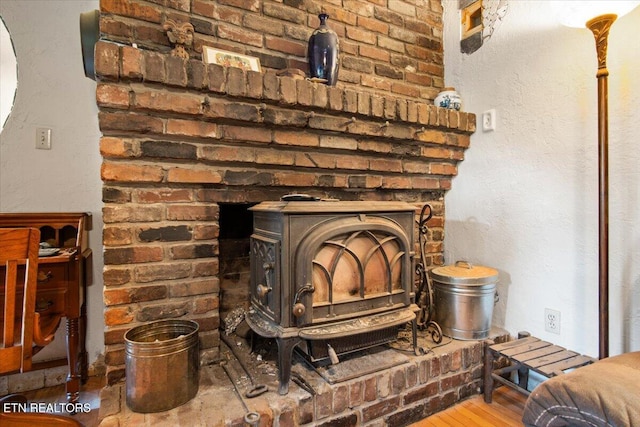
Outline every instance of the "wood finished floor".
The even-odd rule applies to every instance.
[[[85,385],[81,386],[79,402],[84,403],[89,403],[91,410],[88,412],[79,412],[72,416],[86,427],[94,427],[99,425],[100,390],[105,386],[106,378],[103,376],[98,377],[90,377]],[[41,389],[22,393],[30,402],[43,403],[67,403],[66,397],[65,384]]]
[[[492,404],[485,404],[482,394],[475,396],[410,426],[411,427],[443,427],[447,426],[456,427],[516,427],[523,426],[521,419],[526,398],[518,392],[507,387],[499,387],[494,391]],[[91,377],[81,391],[80,401],[90,403],[91,411],[87,413],[79,413],[74,417],[87,427],[94,427],[99,425],[99,417],[100,391],[104,385],[104,377]],[[29,392],[23,394],[32,402],[53,403],[66,403],[64,385]]]
[[[493,394],[492,404],[485,403],[482,395],[475,396],[410,426],[412,427],[442,427],[446,426],[457,427],[518,427],[523,425],[521,420],[526,399],[522,394],[508,387],[503,386],[496,389]]]

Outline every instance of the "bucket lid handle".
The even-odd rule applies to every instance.
[[[460,267],[458,266],[464,267],[468,269],[472,269],[474,268],[473,264],[467,261],[462,260],[458,260],[455,264],[456,267]]]

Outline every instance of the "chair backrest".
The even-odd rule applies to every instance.
[[[0,374],[17,371],[24,372],[31,370],[37,277],[38,257],[40,238],[40,230],[33,228],[0,228],[0,264],[5,270],[3,285],[5,298],[4,303],[2,333],[2,341],[0,345]],[[21,308],[16,307],[18,295],[22,295]],[[21,312],[21,322],[16,322],[16,315]]]

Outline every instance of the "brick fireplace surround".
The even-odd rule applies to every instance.
[[[347,200],[400,200],[415,204],[417,213],[424,203],[431,203],[435,214],[429,224],[428,263],[443,264],[442,247],[445,216],[444,193],[449,189],[476,125],[474,114],[433,107],[432,100],[443,87],[442,10],[440,0],[217,0],[100,0],[100,38],[95,51],[103,178],[105,345],[108,385],[119,383],[125,376],[123,334],[131,327],[163,318],[189,318],[200,323],[201,362],[216,362],[220,355],[220,260],[220,212],[222,206],[247,206],[266,200],[276,200],[286,193],[308,193],[320,197]],[[340,81],[331,88],[280,71],[295,69],[306,71],[306,45],[322,10],[330,15],[329,24],[340,38]],[[206,45],[259,57],[262,65],[261,73],[202,63],[202,45]],[[171,54],[172,46],[162,25],[168,20],[191,23],[195,30],[188,60]]]

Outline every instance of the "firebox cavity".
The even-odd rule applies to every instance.
[[[220,313],[222,320],[234,308],[240,307],[245,309],[249,309],[249,291],[250,279],[249,266],[250,238],[253,227],[253,214],[249,209],[253,204],[235,203],[219,203],[219,240],[220,286],[221,290]]]

